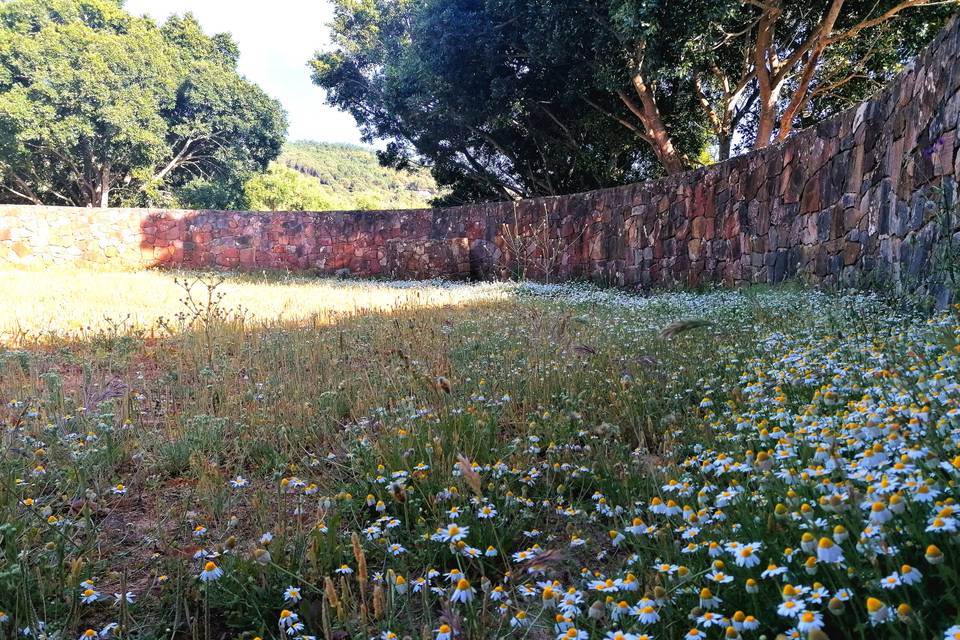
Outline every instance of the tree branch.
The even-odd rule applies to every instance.
[[[927,0],[905,0],[882,14],[875,18],[863,21],[847,30],[830,38],[827,44],[833,44],[855,37],[860,31],[883,23],[891,19],[904,10],[916,6],[922,6],[926,5],[941,4]]]
[[[624,127],[631,131],[645,142],[652,145],[652,140],[640,129],[628,121],[608,111],[590,99],[584,96],[581,96],[584,101],[591,107],[622,125]]]
[[[495,192],[501,192],[507,199],[512,200],[518,199],[526,196],[522,191],[516,190],[500,181],[492,178],[486,168],[468,152],[465,148],[461,148],[460,152],[466,159],[473,169],[472,172],[468,167],[463,167],[469,174],[473,176],[475,181],[484,184],[490,188]]]
[[[704,90],[700,74],[694,71],[693,76],[694,86],[697,98],[707,117],[713,127],[715,132],[719,134],[723,128],[723,123],[720,117],[713,108]]]
[[[186,139],[180,151],[158,172],[146,183],[162,181],[168,173],[179,166],[186,157],[188,151],[195,141],[192,137]]]
[[[810,50],[798,84],[788,104],[780,118],[778,135],[778,139],[782,141],[788,136],[792,129],[794,117],[807,98],[807,92],[823,52],[829,44],[829,35],[832,31],[842,7],[844,0],[833,0],[829,11],[816,31],[817,37]]]
[[[24,199],[36,205],[40,205],[44,204],[29,188],[25,189],[25,192],[21,192],[6,184],[0,182],[0,187],[12,194]]]
[[[548,117],[552,121],[562,130],[570,144],[571,148],[578,152],[581,150],[580,144],[572,134],[569,128],[562,122],[542,103],[538,103],[538,105],[541,109]]]

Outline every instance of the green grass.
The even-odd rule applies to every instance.
[[[791,593],[831,638],[931,638],[957,623],[957,534],[926,528],[951,528],[960,438],[957,316],[924,317],[861,295],[835,296],[793,288],[634,296],[582,286],[363,283],[283,277],[150,274],[14,274],[0,280],[7,348],[0,351],[0,424],[4,425],[0,478],[0,608],[10,618],[0,634],[44,627],[66,638],[113,623],[123,637],[424,637],[603,638],[612,631],[682,639],[695,627],[710,637],[772,638],[798,625],[776,610]],[[920,570],[919,582],[884,590],[879,581],[904,565]],[[816,561],[820,539],[836,540],[845,562]],[[431,539],[452,524],[470,531],[456,543]],[[292,612],[306,628],[287,634],[279,620]],[[224,572],[216,581],[199,580],[208,561]],[[872,505],[879,502],[892,518],[871,524]],[[134,592],[135,602],[115,607],[113,593]],[[83,604],[86,579],[101,598]],[[185,303],[176,276],[195,286]],[[771,563],[785,570],[784,576],[761,577]],[[745,557],[731,543],[760,545]],[[284,599],[289,586],[298,587],[303,600]],[[701,603],[704,587],[723,602]]]

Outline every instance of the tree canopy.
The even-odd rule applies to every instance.
[[[256,175],[249,179],[243,187],[249,209],[257,211],[319,211],[331,209],[332,203],[322,192],[318,181],[281,164],[272,163],[267,171]]]
[[[237,73],[238,46],[228,34],[206,35],[191,14],[171,18],[161,26],[148,19],[130,15],[114,0],[13,0],[0,4],[0,197],[2,201],[85,206],[135,205],[177,205],[226,208],[243,206],[243,183],[279,154],[286,132],[286,116],[280,104]]]
[[[338,49],[314,58],[314,80],[328,91],[328,101],[353,113],[368,139],[390,139],[381,159],[400,168],[416,157],[427,159],[439,184],[450,187],[449,202],[512,198],[587,190],[633,181],[660,172],[660,164],[651,146],[636,144],[639,131],[612,125],[605,112],[613,108],[610,97],[592,88],[593,71],[582,68],[578,61],[594,51],[596,34],[590,23],[569,32],[565,25],[578,23],[565,2],[544,3],[472,0],[338,1],[333,32]],[[683,150],[695,154],[703,144],[701,127],[684,127],[696,115],[697,103],[680,99],[671,102],[666,118],[690,134],[682,140]],[[584,55],[570,56],[572,48]]]
[[[552,195],[626,183],[683,170],[703,162],[727,158],[735,147],[761,147],[787,136],[796,127],[841,110],[883,84],[940,29],[951,8],[933,0],[334,0],[333,49],[312,59],[314,82],[327,90],[327,101],[352,113],[368,140],[388,140],[381,160],[398,168],[416,159],[426,160],[451,202]]]

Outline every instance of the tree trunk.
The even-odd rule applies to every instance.
[[[732,135],[728,132],[718,132],[718,160],[723,161],[730,158],[732,143]]]
[[[658,106],[652,92],[640,73],[636,73],[633,77],[633,84],[642,106],[642,120],[654,151],[669,175],[684,171],[687,167],[685,161],[676,150],[660,114]]]
[[[758,119],[758,125],[754,148],[757,149],[764,148],[770,144],[776,121],[777,111],[777,98],[780,91],[774,92],[768,90],[766,96],[762,96],[760,104],[760,111]]]
[[[895,16],[899,11],[917,4],[924,4],[924,0],[906,0],[877,18],[862,22],[837,38],[832,39],[831,35],[845,0],[832,0],[830,6],[813,33],[784,60],[778,58],[773,37],[774,27],[782,12],[776,2],[765,6],[758,23],[757,36],[753,51],[756,74],[760,97],[760,111],[755,148],[761,148],[770,144],[774,129],[779,124],[778,139],[782,141],[788,136],[792,128],[793,118],[805,101],[821,55],[829,44],[852,35],[869,25],[878,24]],[[784,113],[778,117],[777,106],[785,81],[797,65],[805,60],[803,69],[794,92]]]
[[[648,130],[655,143],[654,150],[669,175],[683,172],[688,168],[684,159],[678,154],[664,128]]]
[[[793,127],[793,120],[795,116],[807,100],[810,85],[821,57],[828,44],[829,37],[839,16],[844,0],[834,0],[828,13],[818,29],[818,35],[809,53],[798,83],[790,100],[780,119],[780,125],[778,133],[778,140],[782,141],[786,139]]]
[[[767,147],[770,143],[776,120],[776,108],[783,79],[778,76],[778,63],[773,47],[773,34],[774,26],[780,14],[779,8],[775,6],[766,6],[758,24],[756,41],[753,48],[754,64],[759,94],[760,110],[758,120],[758,127],[754,144],[755,149]]]
[[[111,170],[109,165],[105,165],[100,172],[99,178],[94,186],[94,192],[91,206],[105,208],[109,206],[109,200],[111,180]]]

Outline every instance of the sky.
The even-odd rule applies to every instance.
[[[125,0],[124,9],[136,15],[148,15],[158,22],[162,22],[172,13],[192,12],[208,34],[230,32],[240,48],[239,70],[243,75],[260,86],[270,95],[280,101],[288,112],[290,140],[360,143],[360,135],[352,116],[325,104],[323,90],[312,84],[307,63],[315,51],[329,47],[329,30],[326,25],[332,20],[332,6],[328,0],[270,0],[266,3],[245,0]]]

